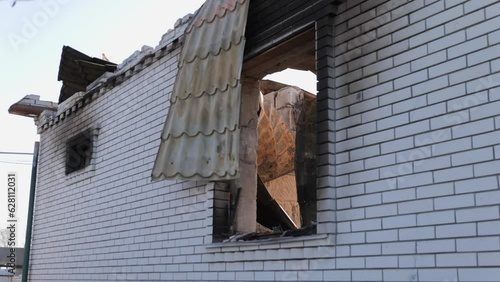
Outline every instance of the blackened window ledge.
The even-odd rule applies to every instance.
[[[314,235],[294,237],[285,237],[265,239],[246,241],[215,243],[206,245],[206,249],[213,252],[245,251],[269,249],[280,249],[322,246],[333,246],[335,241],[335,235],[331,234],[318,234]]]
[[[70,174],[66,175],[65,180],[67,185],[73,184],[92,178],[95,174],[95,163],[92,162],[96,161],[93,158],[91,164],[84,168],[84,169],[70,173]]]

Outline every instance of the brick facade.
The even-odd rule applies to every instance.
[[[84,107],[47,127],[41,127],[41,147],[30,263],[30,281],[497,281],[500,276],[500,91],[500,1],[426,0],[351,0],[339,4],[335,16],[327,11],[316,20],[318,88],[318,235],[260,242],[212,244],[213,183],[170,181],[151,182],[150,176],[176,73],[179,48],[156,49],[154,55],[124,75],[119,82],[92,96]],[[65,148],[67,140],[88,128],[98,129],[92,167],[65,177]],[[164,37],[165,47],[176,37],[171,34]]]

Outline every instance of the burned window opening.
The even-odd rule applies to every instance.
[[[294,86],[288,86],[270,81],[261,81],[262,105],[263,109],[259,117],[258,130],[258,176],[260,181],[258,186],[257,209],[257,222],[272,230],[280,229],[284,230],[297,229],[315,224],[316,220],[316,121],[316,96]],[[275,208],[272,213],[259,212],[261,208],[267,200],[264,193],[259,192],[263,189],[267,190],[272,198],[282,209],[281,213]],[[283,219],[290,217],[291,223]]]
[[[240,179],[222,184],[218,182],[215,186],[214,205],[214,242],[262,239],[276,237],[316,234],[316,96],[295,86],[263,79],[267,75],[289,69],[307,70],[315,73],[315,31],[308,31],[293,38],[271,50],[250,60],[243,65],[242,77],[259,78],[256,92],[254,85],[243,85],[242,95],[247,97],[242,99],[240,119],[242,130],[240,144],[241,150],[245,156],[240,155],[241,173]],[[248,102],[249,88],[253,99],[257,99],[259,107],[254,107],[254,100]],[[253,126],[252,130],[242,129],[247,125]],[[253,173],[248,173],[247,168],[255,169]],[[253,149],[245,147],[253,145]]]
[[[66,147],[66,167],[65,171],[66,175],[83,169],[91,164],[91,161],[93,149],[93,141],[92,130],[88,129],[81,133],[68,140]]]

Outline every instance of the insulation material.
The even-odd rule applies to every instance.
[[[270,93],[264,96],[263,107],[259,117],[258,132],[259,136],[258,151],[258,173],[264,183],[282,176],[295,171],[295,146],[296,124],[302,110],[304,95],[304,91],[298,88],[292,87],[287,87],[275,92]]]
[[[244,37],[249,4],[249,0],[207,0],[186,31],[186,36],[179,62],[179,68],[170,102],[170,109],[163,129],[162,140],[152,173],[153,179],[214,180],[236,179],[239,175],[239,123],[241,92],[240,79],[245,41]]]

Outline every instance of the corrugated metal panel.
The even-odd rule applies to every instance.
[[[162,135],[162,140],[152,174],[153,179],[215,180],[233,179],[239,177],[239,122],[241,91],[240,79],[245,41],[244,36],[248,12],[249,0],[207,0],[194,19],[192,25],[188,28],[179,63],[179,69],[171,99],[171,104]]]

